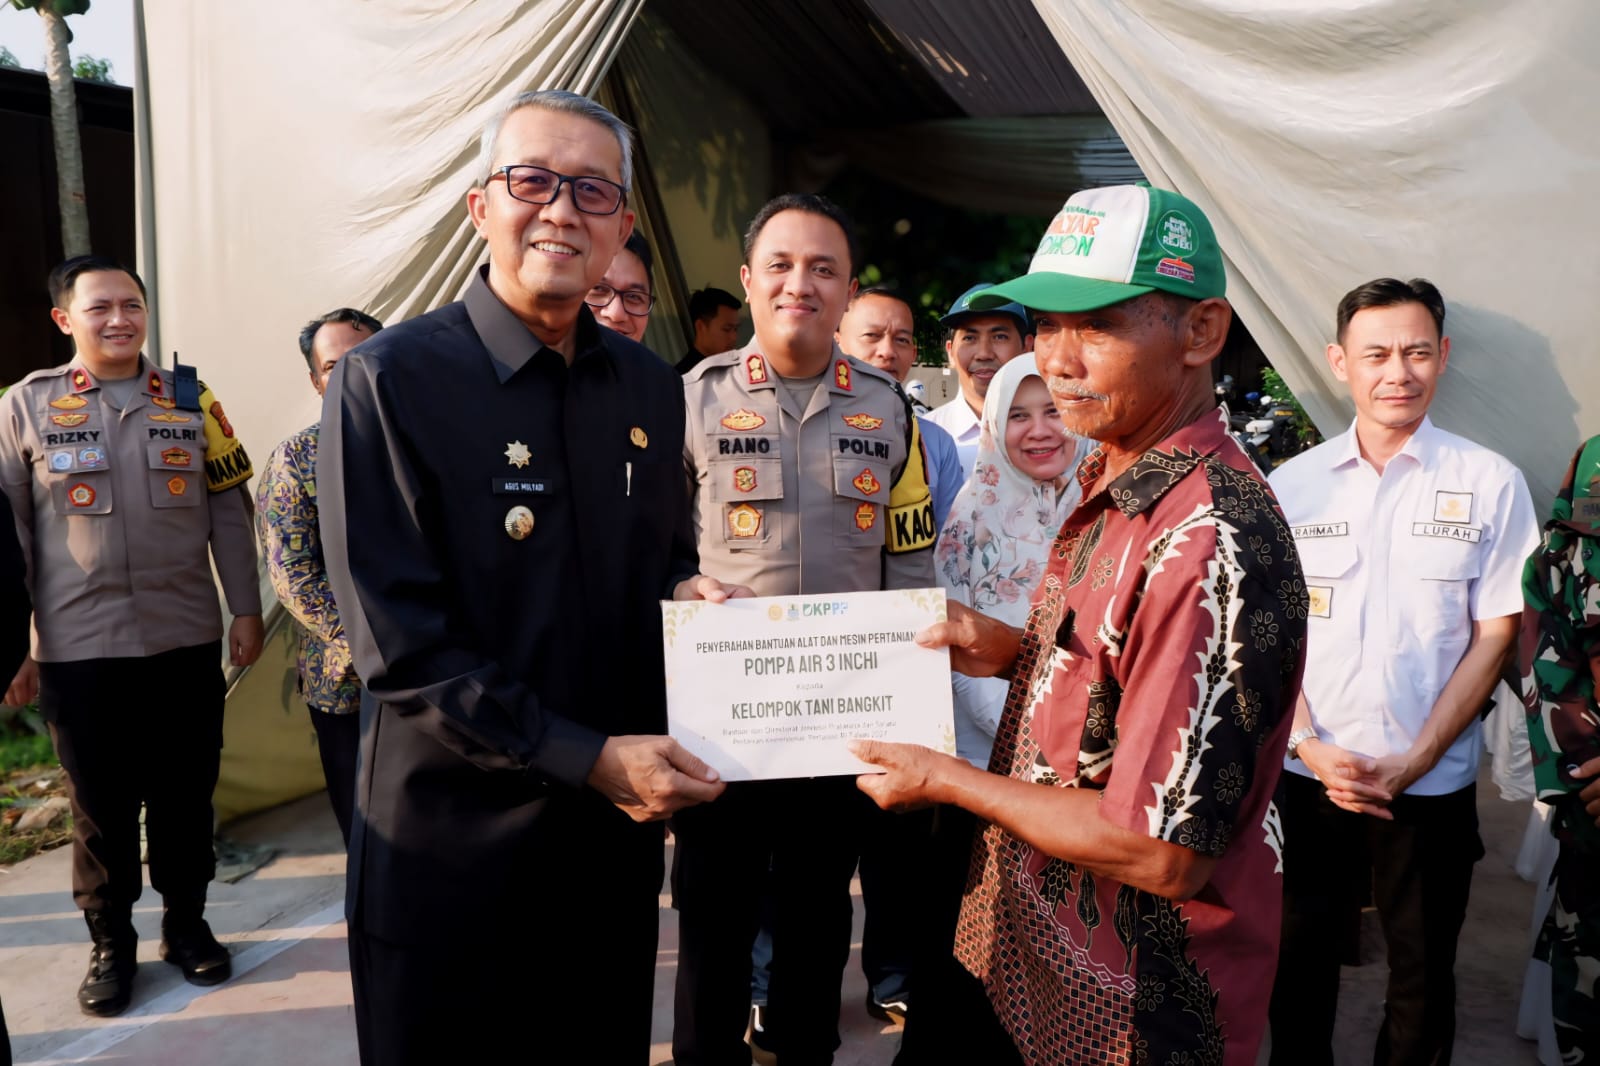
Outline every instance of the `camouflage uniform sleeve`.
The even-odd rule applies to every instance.
[[[1549,521],[1545,524],[1539,546],[1525,564],[1523,579],[1524,600],[1537,619],[1528,692],[1528,730],[1538,798],[1549,801],[1582,788],[1586,782],[1574,779],[1569,769],[1600,753],[1600,730],[1596,730],[1596,672],[1600,665],[1600,560],[1594,553],[1596,533],[1573,521],[1574,484],[1583,466],[1600,463],[1600,437],[1588,442],[1569,466]]]

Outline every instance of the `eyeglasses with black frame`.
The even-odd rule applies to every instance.
[[[618,211],[625,199],[625,191],[622,186],[607,179],[593,176],[572,176],[534,165],[507,165],[496,169],[489,178],[503,177],[509,194],[514,198],[527,203],[541,205],[552,203],[559,195],[563,185],[570,186],[574,205],[582,212],[594,215],[611,215]]]
[[[606,307],[615,299],[620,298],[625,312],[631,315],[640,317],[650,314],[655,299],[652,293],[637,289],[617,290],[603,282],[592,287],[585,299],[585,303],[594,310]]]

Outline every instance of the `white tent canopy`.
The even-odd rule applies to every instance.
[[[1231,296],[1247,326],[1326,431],[1340,428],[1349,410],[1321,360],[1339,294],[1379,274],[1430,276],[1450,300],[1454,355],[1436,410],[1439,422],[1506,453],[1522,466],[1540,499],[1548,498],[1571,450],[1598,422],[1585,409],[1596,381],[1587,298],[1600,280],[1589,201],[1600,158],[1588,105],[1600,96],[1600,8],[1574,0],[1133,0],[1036,0],[1039,14],[1147,175],[1192,197],[1210,213],[1229,261]],[[316,402],[294,365],[294,330],[317,311],[348,303],[397,320],[454,298],[482,253],[462,208],[481,122],[506,97],[533,86],[595,91],[634,23],[643,0],[392,0],[226,5],[177,0],[141,7],[142,262],[158,296],[159,350],[198,364],[258,452],[315,416]],[[988,116],[1018,111],[1041,46],[1016,18],[978,19],[958,0],[872,0],[871,5],[953,98]],[[770,173],[765,157],[730,175],[722,206],[758,204]],[[672,229],[706,252],[691,198],[667,187],[660,198]],[[1041,99],[1071,100],[1076,89],[1052,75],[1040,86]],[[717,281],[708,266],[685,273],[691,285],[731,284],[732,262]],[[721,130],[707,130],[704,150],[734,155]]]

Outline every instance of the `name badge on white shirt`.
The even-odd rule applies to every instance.
[[[1417,522],[1413,524],[1412,536],[1441,538],[1474,543],[1480,543],[1482,533],[1481,528],[1444,523],[1431,523]]]
[[[1334,523],[1310,524],[1291,526],[1291,534],[1297,540],[1347,536],[1349,532],[1348,522],[1337,522]]]

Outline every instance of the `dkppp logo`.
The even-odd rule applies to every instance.
[[[773,621],[785,620],[796,621],[802,618],[821,617],[839,617],[845,614],[849,605],[843,602],[836,601],[829,603],[810,603],[802,605],[791,604],[785,609],[775,604],[768,608],[768,618]]]

